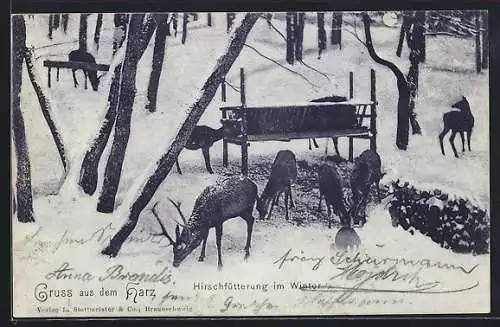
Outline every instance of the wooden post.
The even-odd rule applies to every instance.
[[[223,167],[228,167],[228,143],[225,137],[223,139]],[[226,87],[225,78],[223,78],[223,80],[221,84],[221,98],[222,102],[226,103]],[[227,114],[225,110],[222,113],[222,118],[225,119],[227,118]]]
[[[242,117],[242,133],[241,144],[242,174],[246,176],[248,175],[248,153],[247,130],[247,120],[246,103],[245,86],[245,82],[244,69],[240,67],[240,95],[241,99]]]
[[[488,13],[485,9],[483,12],[482,10],[482,24],[483,28],[482,35],[482,69],[487,69],[489,65],[489,46],[488,25]]]
[[[225,78],[224,78],[221,84],[221,98],[222,102],[226,102],[226,83]]]
[[[481,72],[481,53],[480,34],[480,30],[479,13],[478,11],[475,15],[475,27],[476,31],[475,40],[475,46],[476,72],[479,73]]]
[[[352,162],[353,162],[353,137],[348,137],[348,160]],[[353,72],[350,72],[349,75],[349,99],[353,99]]]
[[[353,99],[353,72],[350,72],[349,75],[349,98],[352,99]]]
[[[48,86],[50,89],[51,85],[51,68],[49,65],[47,72],[48,70]]]
[[[370,142],[370,149],[375,152],[377,151],[377,144],[376,140],[377,136],[376,117],[377,117],[376,108],[377,104],[376,103],[376,83],[375,70],[371,68],[370,84],[371,82],[371,90],[370,92],[371,100],[373,103],[371,106],[370,124],[370,128],[372,136],[371,135]]]

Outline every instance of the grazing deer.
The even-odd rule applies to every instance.
[[[198,197],[195,202],[190,218],[186,220],[184,215],[181,210],[179,201],[176,203],[170,199],[169,200],[176,208],[183,222],[183,229],[181,232],[178,223],[175,230],[176,236],[175,241],[170,237],[155,208],[156,204],[153,207],[152,211],[160,225],[162,233],[156,234],[166,236],[173,248],[174,259],[173,266],[178,267],[183,260],[195,249],[203,242],[200,256],[198,261],[204,261],[206,244],[210,228],[215,228],[216,234],[216,242],[218,254],[218,268],[222,269],[221,248],[222,226],[225,221],[232,218],[239,217],[243,218],[247,224],[247,237],[244,260],[250,256],[251,238],[254,221],[252,213],[255,202],[259,203],[257,186],[253,181],[246,177],[242,176],[232,176],[217,184],[206,187]]]
[[[454,139],[457,132],[460,133],[461,138],[462,142],[462,151],[465,152],[464,133],[467,133],[467,138],[468,148],[471,152],[470,139],[474,125],[474,118],[471,112],[469,103],[464,96],[463,99],[452,105],[452,108],[456,108],[461,111],[450,111],[444,114],[443,117],[444,129],[439,135],[440,146],[442,154],[445,155],[443,143],[443,138],[451,129],[452,133],[449,139],[455,156],[457,159],[458,157],[457,151],[454,144]]]
[[[318,174],[319,190],[320,194],[319,198],[318,211],[321,212],[321,201],[324,196],[328,212],[328,228],[331,228],[331,208],[335,214],[340,217],[341,225],[345,225],[348,218],[348,213],[344,201],[343,191],[341,178],[338,172],[337,167],[334,163],[325,163],[320,166]]]
[[[277,204],[281,193],[285,192],[285,206],[286,220],[289,219],[288,207],[290,202],[290,208],[294,207],[293,199],[292,198],[291,185],[294,184],[297,178],[297,166],[295,154],[289,150],[283,150],[278,152],[273,163],[268,181],[261,195],[260,200],[257,206],[261,219],[270,219],[273,207]]]
[[[96,62],[94,57],[89,53],[80,49],[70,51],[69,56],[69,61],[84,62],[91,63],[95,64]],[[85,77],[85,82],[87,78],[88,78],[94,91],[97,91],[101,76],[97,77],[97,71],[93,70],[88,70],[82,69]],[[75,73],[77,69],[72,69],[72,73],[74,84],[75,89],[78,84]]]
[[[186,149],[191,150],[195,150],[202,149],[203,154],[207,171],[211,174],[214,173],[211,166],[210,161],[210,149],[214,143],[220,140],[225,136],[230,135],[236,136],[240,131],[234,126],[230,124],[225,124],[218,129],[214,129],[210,127],[202,125],[195,127],[188,141],[185,146]],[[178,161],[176,161],[176,165],[178,173],[182,174]]]
[[[378,202],[381,202],[380,190],[379,185],[380,180],[384,174],[381,173],[381,160],[379,155],[375,152],[371,150],[365,150],[360,156],[355,159],[354,167],[351,176],[350,181],[352,192],[352,206],[349,213],[349,217],[356,223],[363,225],[366,223],[366,206],[370,189],[373,184],[375,184],[377,192]],[[361,211],[361,217],[360,218],[360,210]]]

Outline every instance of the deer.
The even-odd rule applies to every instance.
[[[94,56],[87,52],[81,49],[70,51],[69,56],[69,61],[82,62],[92,63],[95,64],[96,62]],[[86,80],[88,78],[94,91],[97,91],[101,76],[97,77],[97,71],[91,70],[82,69]],[[79,69],[72,69],[72,73],[74,84],[75,89],[78,83],[75,72]]]
[[[225,136],[235,136],[239,133],[239,129],[231,124],[224,124],[218,129],[216,129],[203,125],[196,126],[191,134],[189,139],[184,147],[189,150],[197,150],[201,149],[204,157],[206,169],[210,174],[214,174],[211,166],[210,159],[210,149],[214,143],[220,140]],[[176,162],[177,172],[182,175],[182,172],[178,160]]]
[[[269,220],[271,216],[273,208],[278,202],[280,195],[285,191],[285,214],[286,220],[289,220],[289,215],[288,208],[294,208],[295,206],[292,198],[291,185],[294,184],[297,178],[297,164],[295,154],[289,150],[283,150],[278,152],[272,165],[270,176],[260,197],[257,207],[260,214],[260,219],[265,219]]]
[[[471,151],[470,139],[474,125],[474,118],[471,112],[469,103],[464,95],[462,99],[451,106],[453,108],[459,109],[460,111],[453,110],[445,113],[442,118],[444,125],[444,129],[439,135],[440,146],[442,154],[445,155],[443,143],[443,139],[450,130],[452,131],[450,138],[449,138],[452,149],[456,158],[459,158],[456,148],[454,144],[454,140],[457,132],[460,134],[462,142],[462,152],[465,152],[464,133],[467,133],[467,142],[469,151]]]
[[[339,217],[343,226],[348,218],[348,214],[344,200],[343,190],[341,178],[336,165],[332,162],[328,162],[321,165],[318,172],[319,193],[320,192],[318,207],[318,212],[321,212],[321,206],[322,198],[325,198],[328,214],[328,227],[330,230],[332,221],[331,216],[332,210]]]
[[[381,172],[381,160],[379,154],[372,150],[365,150],[355,159],[353,171],[350,177],[350,182],[352,193],[352,203],[349,214],[350,219],[356,224],[359,223],[362,227],[366,222],[366,206],[371,186],[375,183],[377,194],[377,200],[379,204],[381,202],[381,198],[379,185],[380,179],[386,174]],[[360,211],[362,212],[360,216]]]
[[[204,262],[206,245],[210,228],[215,228],[218,257],[218,269],[221,270],[223,266],[221,252],[222,227],[224,222],[232,218],[241,217],[247,222],[247,236],[244,260],[248,259],[250,255],[251,241],[254,221],[253,210],[255,203],[259,201],[257,185],[246,176],[232,176],[216,184],[207,186],[196,199],[191,215],[187,220],[181,209],[181,203],[168,199],[174,206],[182,219],[183,223],[178,222],[175,231],[175,240],[170,237],[156,210],[157,202],[152,209],[153,214],[160,225],[162,233],[152,234],[165,236],[173,247],[173,266],[177,268],[201,243],[202,245],[201,253],[197,261]],[[179,230],[181,225],[183,229]]]
[[[347,101],[347,97],[341,96],[331,95],[333,96],[328,96],[311,100],[310,101],[310,102],[317,103],[334,102],[334,103]],[[333,144],[337,155],[340,156],[340,154],[338,148],[338,138],[336,137],[332,137]],[[314,143],[315,149],[319,147],[315,139],[316,138],[312,138],[312,142]],[[311,139],[309,139],[309,150],[311,150],[312,149],[311,144]]]

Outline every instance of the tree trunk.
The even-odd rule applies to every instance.
[[[33,54],[27,48],[25,54],[25,58],[27,67],[28,75],[37,96],[40,106],[42,113],[49,128],[57,149],[65,172],[69,171],[68,170],[68,162],[66,156],[64,144],[59,131],[54,121],[52,112],[51,107],[46,97],[43,93],[42,89],[35,74],[33,64]]]
[[[399,95],[397,109],[398,107],[396,145],[400,150],[406,150],[408,145],[409,131],[409,106],[410,94],[408,85],[404,75],[397,67],[395,64],[379,57],[376,53],[373,45],[370,28],[370,17],[365,13],[362,14],[366,41],[366,46],[370,56],[375,62],[389,68],[395,76],[397,80],[397,86]]]
[[[125,57],[123,63],[122,76],[119,91],[119,95],[114,137],[108,161],[105,169],[104,180],[97,207],[97,211],[104,213],[109,213],[114,211],[115,199],[120,181],[121,173],[127,145],[130,133],[130,123],[136,90],[135,85],[137,66],[139,60],[147,47],[156,26],[154,20],[149,18],[143,29],[143,21],[146,14],[132,14],[130,21],[129,32]]]
[[[303,57],[303,43],[304,31],[305,17],[305,13],[303,12],[299,12],[301,13],[296,13],[294,14],[298,17],[297,22],[295,26],[295,57],[298,61],[302,61]]]
[[[172,16],[172,25],[174,32],[174,37],[178,36],[177,35],[178,29],[178,15],[177,13],[173,13]]]
[[[293,17],[295,14],[291,12],[287,12],[286,15],[286,44],[287,42],[286,49],[286,60],[291,66],[294,62],[294,44],[295,39],[293,21]]]
[[[48,38],[51,39],[53,38],[53,20],[54,16],[53,14],[49,14],[49,19],[48,28],[49,26]]]
[[[103,14],[98,14],[97,17],[95,30],[94,37],[94,42],[98,51],[99,48],[99,43],[101,30],[103,19]]]
[[[475,20],[475,31],[476,29],[475,38],[475,47],[476,67],[476,72],[479,73],[481,72],[481,66],[482,68],[481,59],[482,61],[481,54],[481,49],[480,30],[479,13],[480,12],[476,13],[474,18]]]
[[[417,58],[419,62],[425,62],[426,52],[425,31],[426,11],[420,10],[415,12],[415,22],[414,27],[412,33],[412,41],[414,44],[414,49],[417,53]]]
[[[410,115],[409,117],[412,130],[412,134],[421,134],[421,128],[416,118],[415,107],[416,100],[419,84],[419,63],[425,61],[425,40],[423,23],[425,23],[425,11],[417,11],[415,15],[415,20],[409,36],[410,54],[409,53],[410,67],[407,76],[407,82],[410,96],[409,99],[409,111]]]
[[[342,12],[334,12],[332,15],[332,21],[331,40],[331,44],[333,45],[337,45],[337,43],[341,49],[341,42],[342,22]]]
[[[12,64],[11,68],[12,80],[12,93],[13,98],[12,107],[12,125],[17,163],[16,193],[17,203],[17,217],[19,222],[34,222],[31,180],[31,168],[26,138],[24,121],[21,109],[21,101],[20,96],[22,81],[22,72],[24,56],[26,49],[26,26],[22,15],[14,15],[12,18]]]
[[[227,32],[228,34],[233,24],[233,22],[235,18],[235,13],[228,13],[226,14],[227,22]]]
[[[125,39],[129,19],[129,15],[127,14],[115,14],[114,17],[114,24],[115,28],[113,38],[113,55],[115,55],[117,51],[122,45]]]
[[[317,12],[317,16],[318,34],[318,60],[319,58],[320,60],[322,51],[326,49],[326,33],[324,25],[324,13]]]
[[[409,28],[411,24],[410,21],[409,12],[405,11],[403,11],[403,19],[401,27],[400,33],[396,54],[399,57],[401,57],[402,50],[404,42],[405,37]]]
[[[211,13],[207,13],[207,24],[210,28],[212,25],[212,17]]]
[[[188,15],[189,14],[185,13],[183,15],[183,25],[182,36],[182,44],[185,44],[187,36],[187,29],[188,19]]]
[[[67,33],[68,19],[69,21],[69,14],[62,14],[62,24],[64,33]]]
[[[117,109],[118,105],[119,89],[121,78],[121,70],[122,64],[118,64],[115,68],[108,97],[107,109],[105,117],[98,134],[91,144],[84,157],[80,171],[79,181],[78,184],[86,194],[93,195],[96,189],[98,180],[98,167],[103,153],[115,122]],[[115,33],[113,43],[113,55],[115,55],[124,42],[127,30],[128,18],[128,14],[115,14],[114,18],[115,24]]]
[[[166,39],[168,27],[167,23],[168,19],[168,14],[158,14],[158,23],[156,31],[154,49],[152,65],[152,70],[150,76],[148,87],[148,102],[145,108],[151,112],[156,112],[157,99],[158,87],[163,65],[165,51]]]
[[[54,14],[53,17],[53,29],[56,30],[59,28],[60,24],[60,14]]]
[[[79,50],[87,52],[87,18],[88,14],[80,14],[80,18],[79,37]]]
[[[260,13],[247,13],[240,26],[235,29],[231,42],[226,52],[218,59],[217,64],[214,70],[208,78],[202,88],[202,93],[190,108],[186,119],[180,128],[176,137],[167,151],[157,163],[156,169],[148,178],[144,185],[142,190],[132,205],[126,222],[114,236],[107,247],[100,253],[114,257],[117,255],[123,243],[134,229],[137,224],[140,213],[146,207],[156,191],[168,174],[176,161],[179,154],[187,142],[194,128],[207,107],[215,95],[219,86],[242,50],[246,39],[250,31],[259,17]]]
[[[483,31],[482,32],[482,67],[483,69],[487,69],[489,65],[489,54],[488,23],[488,12],[484,10],[483,12],[482,10],[482,27]]]

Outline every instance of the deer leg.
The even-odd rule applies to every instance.
[[[76,73],[75,75],[76,70],[74,69],[72,69],[72,74],[74,83],[74,87],[76,88],[78,84],[76,77]]]
[[[465,147],[464,132],[462,131],[458,132],[460,133],[460,135],[462,143],[462,152],[465,152]]]
[[[84,85],[85,91],[88,87],[87,83],[88,75],[86,70],[85,70],[83,70],[84,74]]]
[[[201,149],[202,150],[205,161],[206,168],[209,173],[212,174],[214,173],[211,167],[210,163],[210,159],[209,148],[205,147]]]
[[[285,191],[285,216],[286,220],[289,220],[289,214],[288,210],[289,204],[289,195],[288,191]]]
[[[336,153],[339,157],[340,155],[338,148],[338,138],[332,138],[332,139]]]
[[[329,202],[330,201],[326,201],[327,205],[328,219],[328,227],[330,230],[331,226],[331,206]]]
[[[452,131],[452,133],[449,139],[450,142],[454,153],[455,157],[458,158],[458,156],[456,148],[454,144],[454,140],[457,132],[456,131]]]
[[[449,128],[445,126],[444,130],[439,134],[439,138],[441,150],[442,154],[445,155],[445,153],[443,143],[444,136],[447,134],[450,129]]]
[[[312,138],[313,143],[315,148],[319,148],[319,145],[318,145],[316,140],[314,139],[316,138]]]
[[[378,203],[381,203],[382,197],[381,199],[380,189],[380,185],[379,187],[380,181],[380,177],[377,177],[377,178],[375,182],[376,189],[377,193],[377,197]]]
[[[289,196],[290,202],[290,208],[295,208],[295,205],[293,201],[292,194],[291,186],[289,184],[288,189]]]
[[[244,220],[245,219],[247,223],[247,239],[245,249],[245,253],[244,260],[247,260],[250,255],[250,253],[249,251],[251,247],[251,239],[253,228],[254,220],[255,220],[252,214],[251,209],[250,212],[245,214]]]
[[[471,150],[470,141],[472,132],[472,129],[468,131],[467,134],[467,138],[468,148],[470,152]]]
[[[308,149],[311,150],[312,150],[311,141],[311,139],[308,139]]]
[[[178,160],[176,160],[176,165],[177,171],[181,176],[182,174]]]
[[[221,256],[221,247],[222,229],[222,224],[219,224],[215,226],[216,234],[216,242],[218,254],[218,269],[221,270],[223,266]]]
[[[209,230],[207,230],[206,234],[203,240],[201,253],[199,258],[198,261],[203,263],[205,256],[206,245],[209,233]]]
[[[321,212],[321,207],[322,195],[320,192],[318,207],[318,212]]]

